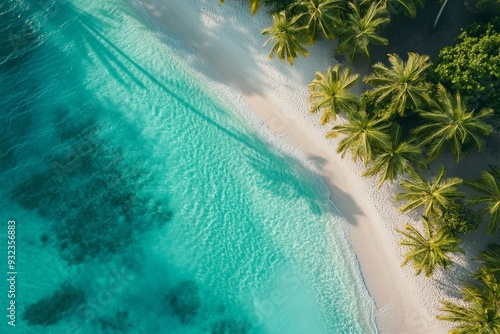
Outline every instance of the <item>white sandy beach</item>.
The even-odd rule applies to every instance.
[[[317,169],[329,187],[331,199],[350,223],[350,236],[368,289],[377,306],[376,322],[381,333],[440,334],[450,329],[449,324],[435,320],[440,299],[449,299],[454,295],[457,283],[467,272],[463,258],[458,258],[459,266],[446,274],[446,279],[440,272],[433,278],[415,277],[412,266],[401,269],[401,251],[394,228],[416,219],[408,215],[400,215],[393,201],[396,185],[386,185],[380,189],[376,189],[376,180],[361,177],[362,166],[351,161],[348,155],[344,160],[335,152],[338,140],[326,140],[325,135],[330,126],[319,127],[319,115],[311,115],[308,111],[307,99],[308,95],[307,86],[314,77],[314,73],[335,65],[333,42],[321,42],[310,49],[310,58],[298,58],[293,67],[268,58],[269,47],[261,48],[266,38],[260,34],[261,29],[271,25],[271,20],[263,8],[251,18],[245,1],[228,1],[220,8],[217,0],[141,0],[144,6],[153,18],[162,24],[181,41],[194,50],[198,58],[217,72],[215,80],[222,78],[225,84],[238,89],[247,103],[273,133],[304,152]]]

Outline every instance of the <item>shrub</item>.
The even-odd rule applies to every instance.
[[[440,82],[449,89],[459,92],[469,108],[478,110],[484,107],[492,108],[496,114],[500,116],[500,16],[487,23],[475,23],[463,30],[459,37],[460,42],[454,46],[443,48],[433,66],[434,73],[433,80]]]
[[[465,206],[461,204],[457,204],[456,206],[453,206],[449,209],[445,211],[443,215],[435,219],[435,222],[442,228],[448,231],[455,236],[461,236],[473,232],[477,231],[480,221],[478,214],[474,211],[469,210]]]

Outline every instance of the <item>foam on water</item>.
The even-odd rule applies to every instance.
[[[204,66],[193,59],[186,61],[190,51],[157,30],[132,5],[117,0],[54,2],[50,11],[36,3],[10,1],[0,7],[0,13],[14,13],[3,27],[1,37],[18,30],[20,15],[28,21],[30,34],[0,52],[0,96],[4,102],[0,121],[5,131],[0,138],[2,151],[0,201],[4,217],[17,219],[18,321],[15,329],[27,333],[374,333],[373,301],[369,298],[347,236],[344,219],[324,195],[324,185],[297,157],[265,140],[270,137],[234,91],[223,91],[199,71]],[[1,247],[6,247],[5,233],[1,233]]]

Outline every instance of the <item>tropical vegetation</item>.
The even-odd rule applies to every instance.
[[[391,132],[391,138],[389,146],[376,155],[370,165],[363,174],[363,176],[373,176],[380,175],[377,186],[379,187],[386,181],[395,181],[399,175],[415,173],[415,169],[424,169],[425,165],[421,160],[422,151],[420,147],[411,141],[401,141],[401,126],[395,125]]]
[[[297,2],[290,7],[291,12],[297,12],[297,18],[302,21],[303,25],[308,27],[307,31],[310,37],[311,43],[318,39],[320,33],[326,38],[333,38],[335,35],[334,30],[339,23],[339,13],[343,8],[343,1],[339,0],[304,0]]]
[[[443,154],[453,154],[457,167],[449,170],[460,170],[463,158],[473,149],[481,152],[489,140],[500,115],[500,18],[494,18],[484,22],[478,22],[463,30],[456,45],[443,48],[436,59],[410,52],[405,62],[398,54],[389,53],[387,63],[379,62],[372,64],[372,72],[361,80],[370,87],[358,98],[353,92],[360,78],[343,62],[316,73],[309,87],[309,111],[313,114],[320,114],[319,121],[321,125],[331,124],[331,130],[326,133],[328,138],[337,138],[337,151],[343,159],[348,152],[355,161],[361,161],[365,169],[363,177],[378,177],[377,188],[393,182],[402,190],[395,197],[395,202],[401,202],[401,214],[412,212],[421,216],[420,221],[396,230],[402,237],[400,244],[404,250],[403,266],[411,263],[417,275],[431,276],[438,268],[445,269],[453,265],[454,253],[462,253],[461,237],[469,233],[480,233],[480,221],[488,221],[487,230],[498,238],[500,211],[500,167],[492,166],[477,179],[464,181],[460,178],[446,175],[446,170],[442,165]],[[351,63],[361,54],[370,61],[372,45],[388,45],[383,30],[395,15],[417,16],[417,8],[424,6],[424,0],[263,0],[264,4],[272,6],[273,25],[261,32],[269,37],[265,45],[272,44],[269,56],[291,63],[300,55],[308,56],[307,46],[319,40],[337,39],[336,56],[345,54]],[[450,333],[500,333],[500,246],[492,245],[479,254],[480,269],[471,275],[472,282],[466,283],[460,291],[464,300],[459,303],[443,301],[439,319],[451,322],[456,326]],[[491,12],[498,9],[499,0],[478,0],[475,5],[478,9]],[[468,196],[462,191],[463,184],[470,189]]]
[[[389,40],[379,35],[379,32],[384,25],[389,23],[390,19],[384,3],[375,1],[355,1],[348,4],[350,10],[345,20],[341,21],[340,27],[338,29],[339,42],[337,50],[339,54],[347,53],[350,61],[353,62],[358,54],[363,54],[370,59],[369,44],[382,45],[387,45]]]
[[[379,119],[369,114],[366,110],[366,105],[362,104],[358,110],[348,114],[348,122],[343,124],[335,125],[326,137],[332,138],[341,135],[343,136],[339,143],[337,151],[343,158],[347,152],[351,153],[352,157],[355,161],[360,160],[366,165],[370,161],[380,152],[384,151],[390,144],[390,138],[388,131],[391,124],[387,122],[383,119]]]
[[[475,7],[476,8],[483,13],[496,15],[500,13],[500,0],[477,0]]]
[[[286,54],[292,55],[292,61],[298,53],[305,55],[303,42],[306,38],[309,43],[314,43],[321,36],[328,39],[338,38],[339,42],[337,48],[339,54],[347,54],[352,63],[358,54],[362,54],[370,58],[369,45],[387,45],[387,39],[379,35],[380,30],[391,20],[384,1],[362,1],[356,0],[347,3],[340,0],[298,0],[289,5],[279,13],[273,13],[273,26],[263,30],[263,34],[269,34],[273,40],[282,42],[277,45],[287,45]],[[272,49],[270,56],[277,51]],[[282,60],[288,57],[278,57]],[[407,2],[412,0],[400,0]],[[283,43],[286,39],[289,43]],[[296,43],[290,43],[293,39]]]
[[[429,278],[438,266],[445,269],[453,263],[449,256],[449,253],[460,252],[464,252],[459,245],[461,240],[453,236],[447,231],[434,227],[427,216],[422,216],[423,229],[422,233],[412,226],[408,224],[405,225],[404,230],[396,229],[404,238],[399,243],[407,249],[402,266],[406,265],[411,261],[418,276],[423,272]]]
[[[407,16],[414,18],[417,13],[417,8],[423,8],[425,0],[386,0],[386,4],[388,11],[392,14],[398,14],[402,12]]]
[[[264,46],[273,41],[274,43],[269,54],[270,59],[275,53],[281,61],[287,60],[290,65],[292,65],[294,60],[298,55],[299,53],[305,57],[308,57],[308,52],[305,46],[307,43],[307,38],[304,33],[305,27],[300,27],[295,24],[299,18],[295,17],[285,10],[272,15],[273,23],[272,27],[263,30],[262,35],[270,35],[269,39],[264,44]]]
[[[489,244],[487,251],[485,251],[481,252],[479,257],[478,260],[495,275],[500,275],[500,245],[496,244],[491,244],[490,246]]]
[[[444,314],[438,315],[438,319],[454,322],[456,326],[451,333],[465,334],[474,333],[496,334],[500,333],[500,246],[496,244],[489,246],[488,251],[482,252],[478,259],[483,265],[474,275],[475,283],[465,283],[461,291],[465,305],[453,303],[448,301],[440,301],[443,305],[441,310]]]
[[[440,84],[438,86],[437,101],[429,111],[424,111],[420,112],[420,116],[428,121],[414,130],[415,135],[420,136],[423,144],[429,144],[428,154],[430,159],[436,159],[444,150],[448,146],[458,162],[462,155],[465,145],[470,143],[480,151],[484,148],[485,141],[483,137],[492,133],[493,129],[487,121],[493,113],[493,109],[484,108],[478,112],[468,110],[458,91],[454,97]]]
[[[316,113],[320,110],[323,114],[319,123],[323,125],[332,120],[336,120],[337,114],[344,112],[348,113],[358,107],[359,103],[357,96],[350,91],[359,78],[358,74],[352,75],[349,68],[344,68],[340,63],[332,67],[327,69],[325,73],[317,72],[314,79],[309,86],[310,92],[310,100],[311,105],[310,109],[311,113]]]
[[[467,186],[477,191],[477,193],[468,203],[475,205],[482,205],[485,207],[479,212],[482,214],[488,214],[489,218],[488,232],[492,233],[496,231],[498,227],[498,223],[500,215],[500,168],[494,166],[490,166],[490,171],[483,171],[480,179],[466,183]]]
[[[396,195],[395,201],[402,201],[406,202],[399,210],[402,212],[412,211],[420,207],[424,208],[424,215],[441,216],[449,207],[454,205],[456,200],[465,197],[463,193],[458,191],[458,187],[462,184],[462,179],[455,177],[445,178],[446,169],[442,165],[438,171],[437,175],[430,181],[419,173],[413,171],[409,173],[410,179],[403,180],[400,184],[405,191]]]
[[[434,62],[433,75],[434,81],[442,83],[445,87],[460,94],[469,108],[479,110],[485,107],[493,109],[495,113],[500,114],[500,18],[496,18],[487,23],[476,23],[464,30],[459,36],[460,42],[454,46],[446,47],[440,51],[439,56]]]
[[[480,218],[477,212],[469,208],[462,203],[457,203],[447,208],[443,213],[443,214],[435,218],[435,222],[439,227],[448,231],[455,236],[462,236],[472,232],[476,232],[480,224]]]
[[[389,111],[404,116],[406,110],[414,110],[427,104],[430,99],[428,92],[430,87],[424,80],[424,73],[430,67],[429,57],[410,52],[408,56],[407,62],[402,61],[400,57],[396,54],[392,54],[388,55],[389,58],[390,68],[380,62],[373,65],[373,73],[367,76],[362,81],[374,87],[370,92],[376,99],[376,103],[380,103],[385,100],[389,100]]]

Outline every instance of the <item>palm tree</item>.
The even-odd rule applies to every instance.
[[[416,271],[416,275],[420,275],[424,271],[426,276],[430,278],[436,267],[441,266],[445,269],[453,263],[447,253],[456,252],[464,252],[459,246],[461,240],[453,236],[449,232],[442,230],[434,231],[427,217],[423,216],[422,219],[424,231],[423,234],[409,224],[405,224],[405,231],[396,229],[396,231],[406,237],[399,243],[403,246],[408,248],[408,252],[404,256],[403,266],[407,265],[409,262],[413,262],[413,265]]]
[[[260,5],[261,1],[262,0],[249,0],[250,7],[250,11],[251,15],[254,15],[257,11]],[[220,0],[219,3],[219,5],[222,5],[224,1],[225,0]]]
[[[326,39],[334,38],[333,29],[337,24],[339,13],[343,8],[343,1],[339,0],[303,0],[297,2],[291,6],[291,11],[298,12],[297,16],[301,20],[303,20],[308,29],[311,38],[311,42],[317,40],[320,31]]]
[[[339,35],[338,53],[342,54],[345,52],[349,53],[349,58],[352,63],[358,53],[363,53],[369,60],[370,56],[368,44],[383,45],[388,45],[388,40],[378,35],[377,33],[380,27],[390,21],[390,18],[383,2],[374,1],[370,2],[366,11],[361,9],[357,4],[350,2],[348,7],[352,10],[347,16],[337,35]]]
[[[337,137],[340,134],[345,136],[338,145],[337,152],[342,154],[342,159],[348,151],[352,154],[354,160],[361,159],[365,165],[372,160],[375,155],[378,151],[382,151],[390,147],[390,136],[386,133],[391,124],[383,119],[368,115],[366,111],[366,107],[363,103],[357,112],[348,114],[348,122],[344,124],[334,126],[331,131],[327,134],[327,138]]]
[[[444,9],[446,6],[448,2],[448,0],[444,0],[442,4],[435,19],[433,26],[433,30],[435,30],[439,21],[440,18],[442,14]]]
[[[269,54],[269,58],[273,58],[273,54],[276,53],[281,62],[287,59],[287,60],[291,66],[294,60],[300,52],[306,58],[308,55],[308,51],[304,46],[307,42],[307,37],[305,31],[306,27],[299,27],[297,24],[297,17],[293,17],[286,11],[281,11],[280,13],[272,15],[273,21],[272,27],[267,28],[262,31],[262,34],[271,36],[264,44],[265,47],[271,41],[275,42]]]
[[[485,267],[491,270],[492,273],[496,275],[500,275],[500,249],[500,245],[496,244],[492,244],[488,246],[488,250],[486,251],[481,252],[478,258],[478,260],[482,262]]]
[[[364,172],[363,176],[374,176],[380,174],[380,177],[377,186],[380,187],[386,180],[393,181],[402,173],[409,173],[415,170],[413,168],[426,168],[420,158],[422,152],[419,146],[415,145],[411,142],[401,142],[400,139],[401,127],[398,125],[393,133],[391,145],[386,149],[376,156],[370,167]]]
[[[349,91],[359,78],[359,74],[351,75],[350,68],[343,69],[341,64],[337,64],[336,66],[328,68],[324,74],[316,71],[315,78],[308,87],[310,88],[310,99],[311,105],[310,112],[315,113],[322,110],[323,114],[321,121],[322,126],[331,120],[336,120],[336,115],[342,111],[346,112],[356,108],[359,103],[356,95]]]
[[[466,283],[462,291],[465,292],[464,300],[469,302],[475,299],[483,300],[483,304],[489,304],[498,308],[500,308],[500,281],[491,268],[483,266],[473,275],[479,284],[479,286],[477,285]]]
[[[493,115],[493,110],[488,108],[483,109],[477,113],[473,111],[468,111],[458,92],[454,99],[440,83],[438,86],[438,99],[439,103],[434,105],[431,111],[424,111],[419,114],[429,122],[415,129],[414,133],[421,136],[423,145],[429,143],[429,158],[434,159],[442,152],[447,145],[451,145],[451,150],[455,156],[457,163],[461,156],[464,144],[472,142],[480,152],[484,145],[483,136],[489,135],[493,130],[492,126],[485,122],[489,117]]]
[[[397,112],[400,116],[404,116],[405,110],[410,109],[415,109],[429,101],[428,86],[424,81],[423,74],[430,67],[429,56],[408,52],[408,62],[404,63],[397,54],[392,54],[388,55],[390,64],[390,68],[379,62],[373,65],[373,73],[367,76],[362,80],[375,88],[370,92],[377,98],[376,102],[379,103],[385,100],[389,100],[389,108],[393,113]]]
[[[500,12],[500,1],[496,0],[479,0],[476,2],[474,7],[469,7],[465,6],[470,10],[478,10],[480,13],[485,14],[494,13],[492,14],[498,15]]]
[[[440,301],[443,305],[440,310],[449,314],[445,315],[439,315],[436,317],[440,320],[444,320],[457,323],[460,324],[449,333],[462,334],[468,334],[472,333],[483,334],[496,334],[500,333],[500,315],[497,307],[483,305],[480,300],[473,300],[466,306],[459,305],[446,301]]]
[[[444,178],[446,170],[441,166],[436,177],[430,182],[417,172],[411,171],[409,173],[411,179],[402,181],[400,184],[406,192],[397,194],[395,199],[397,202],[402,200],[408,203],[398,209],[402,212],[412,211],[420,207],[425,207],[424,215],[429,215],[440,216],[449,207],[453,205],[456,199],[464,197],[464,194],[458,191],[458,186],[462,183],[462,179],[458,178]]]
[[[386,0],[387,9],[390,13],[397,14],[402,11],[406,16],[413,18],[416,16],[417,11],[417,7],[423,8],[425,0]]]
[[[475,181],[466,183],[467,186],[481,193],[472,197],[474,198],[468,202],[471,204],[478,204],[487,205],[484,209],[480,211],[481,214],[488,213],[490,217],[488,228],[488,232],[492,233],[498,229],[498,222],[500,215],[500,169],[494,166],[490,166],[491,171],[483,171],[480,179]]]
[[[459,324],[449,333],[466,334],[472,333],[485,334],[496,334],[500,333],[500,284],[496,277],[483,268],[478,275],[479,287],[468,283],[462,290],[463,299],[467,302],[466,306],[456,304],[446,301],[440,301],[444,305],[440,310],[447,313],[446,315],[438,315],[437,319],[453,322]]]

